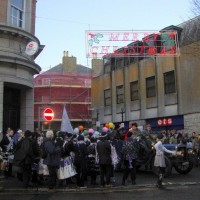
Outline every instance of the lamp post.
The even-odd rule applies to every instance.
[[[123,107],[122,109],[121,107],[121,112],[122,124],[124,120],[123,116],[125,112]]]
[[[98,110],[96,112],[97,116],[96,120],[97,118],[96,122],[97,130],[98,132],[99,130],[99,124],[98,125],[97,123],[99,123],[99,112]]]

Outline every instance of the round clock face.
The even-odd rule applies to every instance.
[[[38,50],[39,47],[38,43],[37,43],[33,41],[32,41],[28,43],[25,50],[25,53],[30,56],[34,55]]]

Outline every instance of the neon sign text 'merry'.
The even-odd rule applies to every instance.
[[[154,56],[179,56],[178,36],[176,31],[159,32],[153,31],[124,31],[86,31],[86,41],[87,57],[93,57],[114,56]]]

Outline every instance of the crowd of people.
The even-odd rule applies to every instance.
[[[51,129],[44,133],[32,132],[28,130],[25,131],[19,130],[14,135],[14,131],[9,128],[0,143],[0,147],[2,148],[2,152],[13,153],[14,157],[11,157],[7,170],[3,170],[6,177],[13,177],[12,170],[14,164],[17,168],[17,177],[23,184],[24,189],[30,187],[31,183],[37,185],[44,184],[44,180],[48,179],[47,184],[50,190],[56,187],[56,185],[69,184],[75,180],[76,187],[86,187],[89,178],[91,186],[110,187],[115,180],[115,171],[123,170],[123,174],[121,184],[125,185],[130,172],[131,177],[131,184],[136,185],[136,162],[141,148],[140,143],[141,140],[145,141],[147,148],[151,149],[153,144],[156,152],[154,165],[159,168],[159,174],[157,184],[159,188],[162,184],[162,181],[165,167],[164,152],[175,154],[175,152],[167,150],[161,143],[178,143],[184,140],[189,144],[191,143],[193,149],[198,153],[200,146],[200,137],[194,131],[191,137],[181,134],[181,136],[174,131],[162,133],[156,135],[151,129],[151,125],[147,124],[144,131],[140,131],[136,123],[132,123],[130,129],[126,131],[123,129],[110,129],[104,126],[100,132],[89,131],[86,135],[81,130],[77,133],[57,132],[55,135]],[[100,176],[100,182],[98,182],[97,176]]]

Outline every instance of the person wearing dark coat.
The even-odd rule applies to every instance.
[[[99,137],[100,141],[97,144],[97,151],[99,159],[100,171],[100,175],[101,185],[102,187],[106,186],[107,187],[111,186],[110,183],[110,179],[112,163],[111,154],[111,147],[110,143],[107,139],[107,134],[106,132],[102,132],[100,139]],[[104,177],[106,177],[106,181],[105,183]]]
[[[44,142],[44,148],[46,151],[47,155],[44,159],[43,163],[47,165],[49,172],[49,178],[48,185],[49,189],[52,189],[56,187],[57,170],[59,167],[60,166],[61,154],[62,153],[59,144],[57,146],[53,139],[54,135],[52,130],[48,130],[46,133],[46,139]]]
[[[34,158],[32,168],[32,183],[38,185],[36,184],[40,184],[39,180],[38,171],[38,164],[40,160],[40,150],[38,142],[38,137],[39,137],[41,136],[37,133],[39,132],[33,132],[32,134],[32,138],[33,148]]]
[[[18,144],[17,148],[15,152],[14,159],[14,163],[18,166],[22,168],[23,178],[23,184],[24,188],[26,188],[30,186],[29,183],[31,179],[32,164],[34,163],[35,156],[33,155],[37,154],[37,153],[32,140],[32,132],[28,130],[26,130],[24,134],[25,136],[25,138],[21,140]]]
[[[122,149],[122,152],[124,160],[124,165],[125,167],[122,181],[122,185],[125,185],[125,182],[128,177],[130,171],[131,175],[131,180],[133,185],[135,185],[136,175],[136,160],[138,156],[139,150],[140,148],[139,143],[136,138],[135,140],[132,136],[133,133],[129,131],[127,135],[128,137],[128,139],[124,141]]]
[[[97,140],[95,139],[97,138],[91,137],[90,141],[91,141],[90,145],[87,147],[88,153],[88,172],[91,178],[91,185],[95,185],[97,184],[96,182],[96,178],[99,172],[99,164],[96,163],[96,146]]]
[[[84,136],[80,135],[79,135],[77,139],[78,139],[77,143],[73,145],[73,151],[75,155],[74,160],[74,164],[76,169],[77,175],[76,174],[77,186],[80,187],[85,187],[85,183],[84,183],[87,176],[87,158],[88,154],[87,147],[84,141]]]

